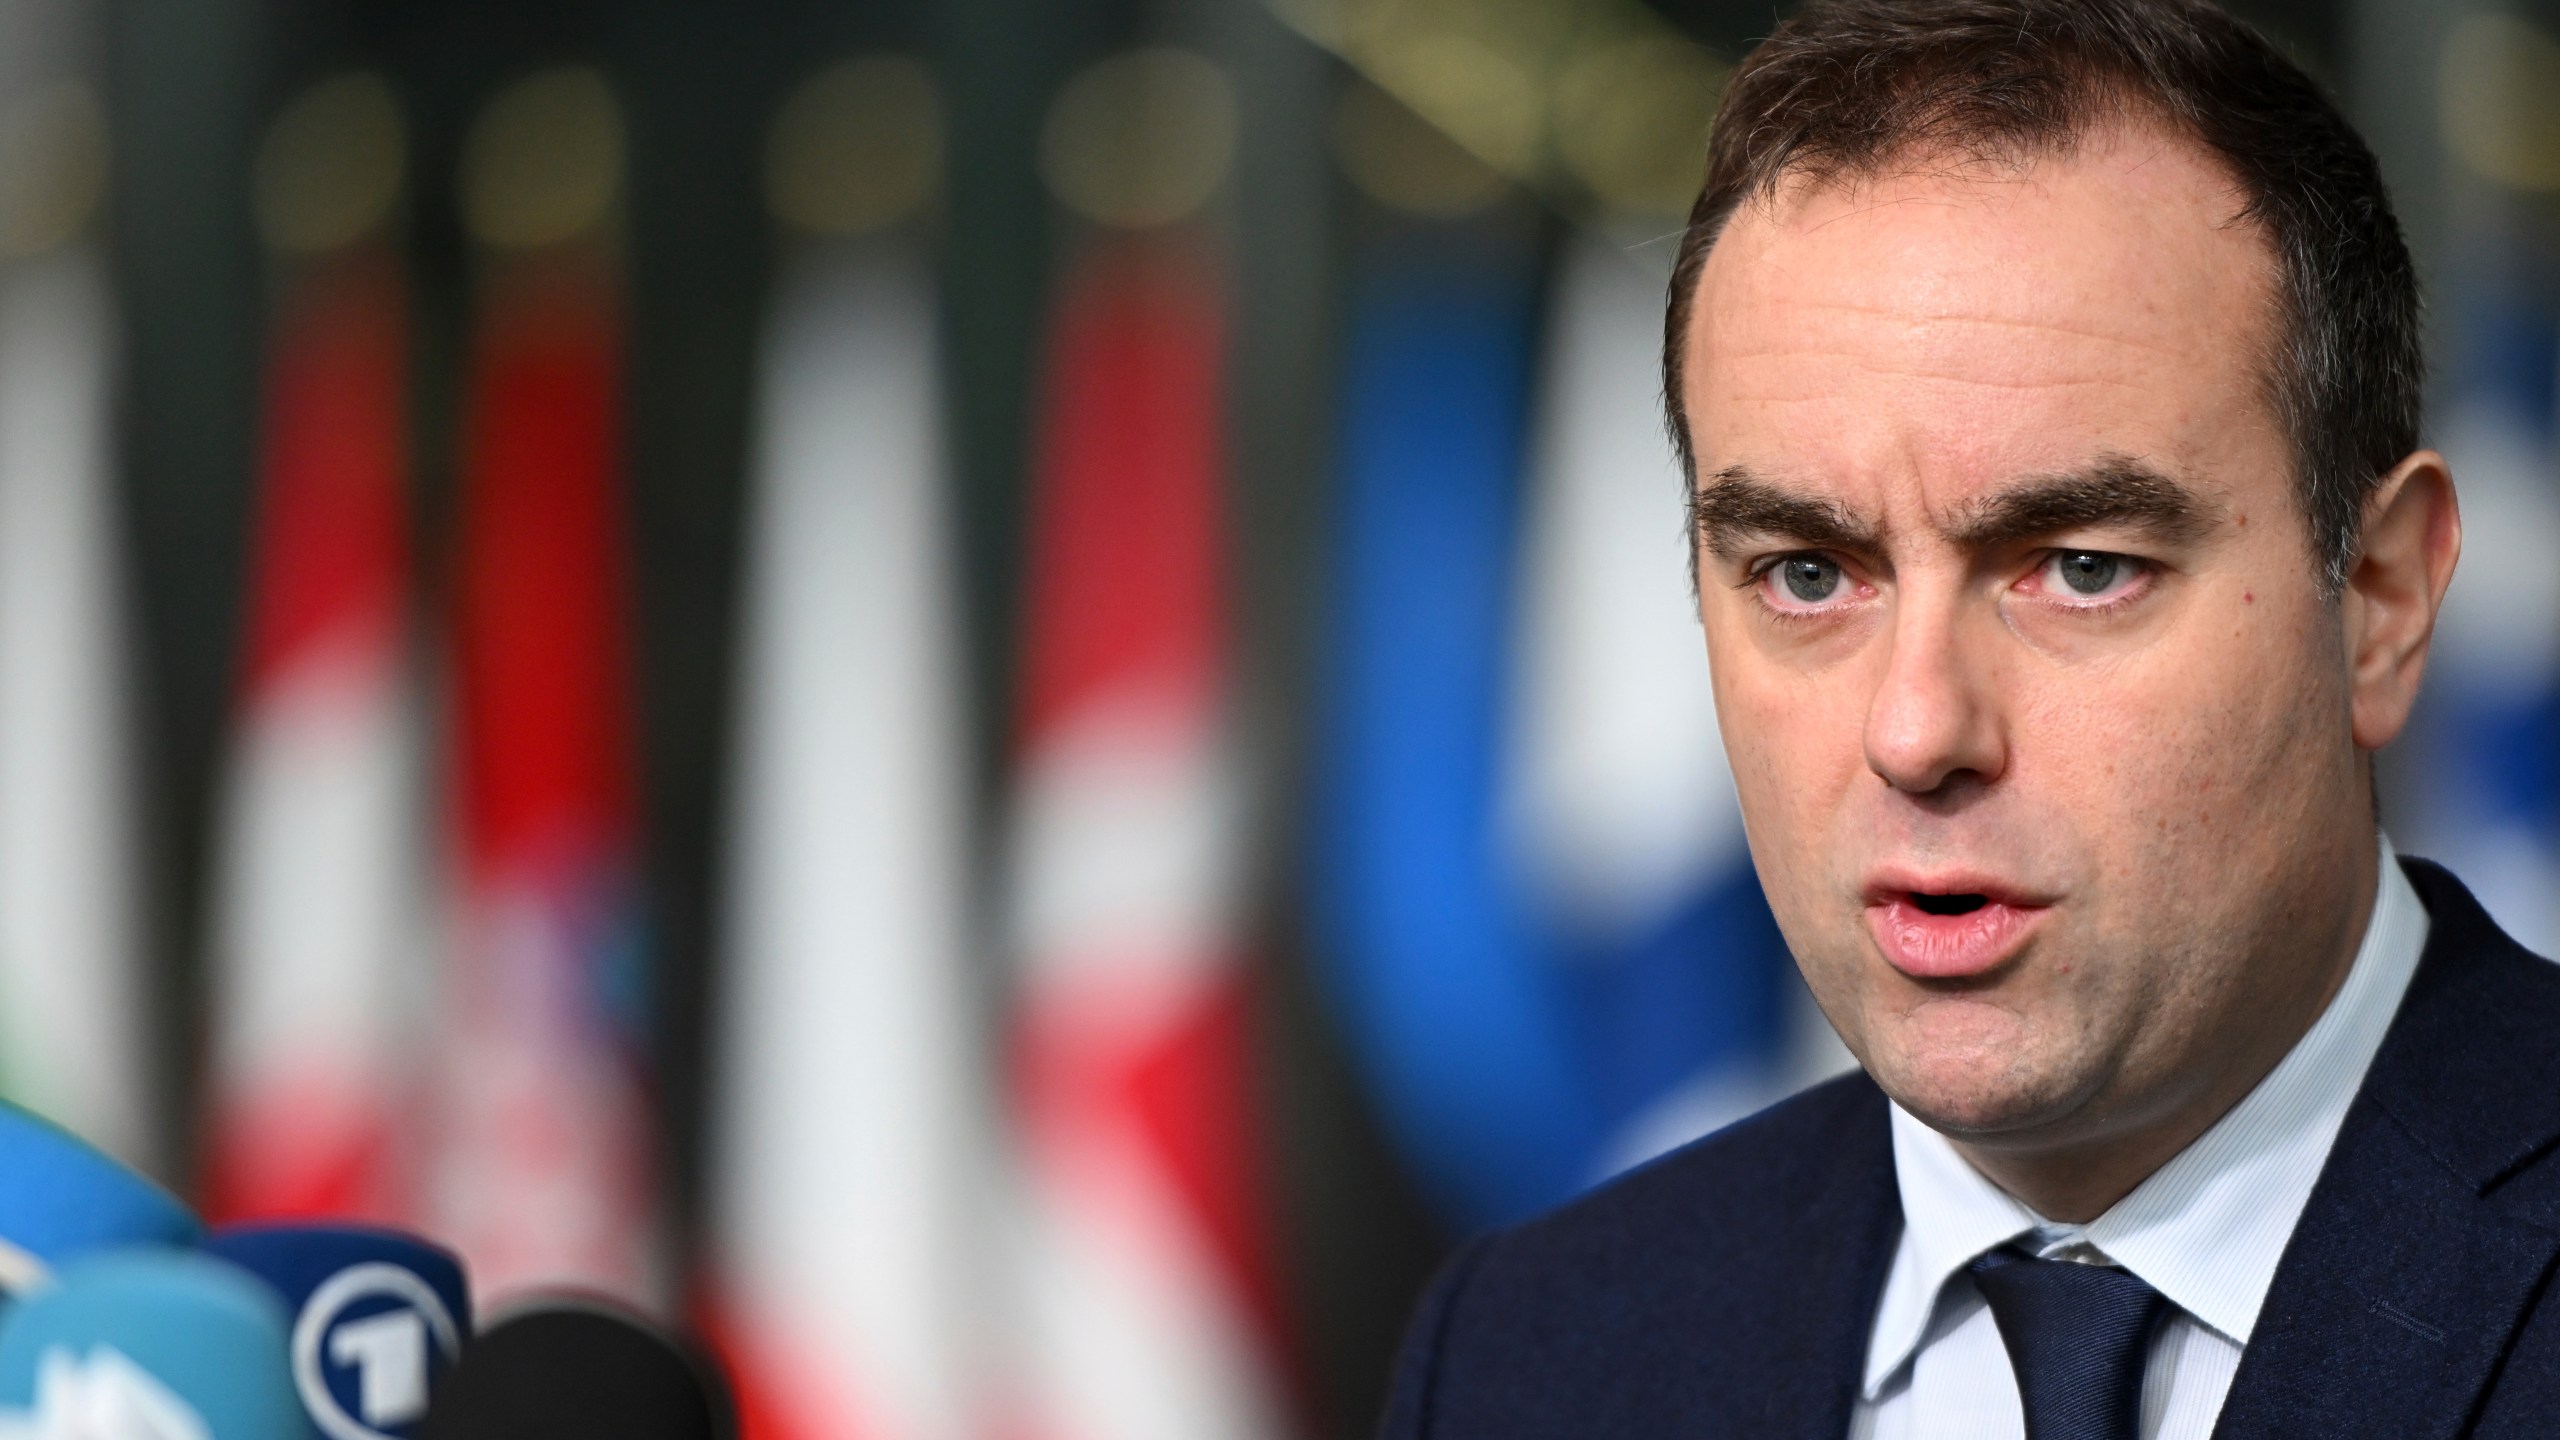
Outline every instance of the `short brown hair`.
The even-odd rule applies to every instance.
[[[2289,437],[2316,558],[2331,593],[2342,587],[2360,549],[2363,508],[2382,476],[2417,446],[2424,373],[2417,277],[2371,151],[2316,84],[2260,34],[2205,0],[1814,0],[1751,52],[1731,80],[1713,128],[1705,183],[1690,216],[1672,277],[1664,350],[1665,415],[1690,485],[1696,461],[1682,401],[1683,353],[1699,277],[1718,234],[1739,206],[1797,176],[1821,182],[1867,176],[1911,155],[1954,153],[2019,162],[2062,149],[2100,124],[2127,114],[2154,116],[2190,136],[2229,169],[2245,198],[2242,217],[2263,228],[2277,260],[2277,334],[2266,376],[2271,401]]]

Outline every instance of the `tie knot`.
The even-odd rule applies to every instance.
[[[2117,1267],[2037,1259],[2006,1248],[1986,1254],[1969,1268],[1976,1285],[1987,1301],[2012,1362],[2022,1402],[2027,1440],[2135,1440],[2139,1420],[2141,1390],[2149,1339],[2167,1308],[2165,1298],[2140,1278]]]

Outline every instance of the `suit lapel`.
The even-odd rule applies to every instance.
[[[2217,1439],[2317,1435],[2457,1436],[2560,1247],[2560,1234],[2497,1212],[2375,1107],[2360,1104],[2285,1254],[2216,1429]]]
[[[1902,1222],[1885,1098],[1864,1074],[1852,1074],[1790,1102],[1782,1121],[1748,1120],[1713,1145],[1713,1165],[1667,1164],[1676,1184],[1621,1193],[1620,1204],[1646,1207],[1614,1224],[1615,1234],[1647,1236],[1633,1270],[1609,1282],[1593,1308],[1533,1301],[1526,1353],[1573,1355],[1583,1378],[1569,1426],[1559,1412],[1537,1408],[1559,1388],[1551,1381],[1506,1407],[1535,1417],[1506,1429],[1479,1413],[1444,1433],[1454,1437],[1505,1435],[1610,1440],[1839,1440],[1848,1430],[1876,1304]],[[1555,1264],[1582,1295],[1587,1267]]]
[[[1392,1435],[1429,1433],[1436,1440],[1668,1440],[1837,1440],[1847,1432],[1875,1306],[1901,1220],[1885,1099],[1864,1074],[1832,1081],[1612,1184],[1602,1197],[1487,1241],[1436,1290],[1415,1325],[1444,1358],[1407,1366]]]
[[[1847,1433],[1882,1288],[1903,1221],[1894,1175],[1887,1105],[1881,1092],[1862,1076],[1856,1078],[1865,1091],[1849,1142],[1815,1162],[1826,1173],[1808,1189],[1805,1204],[1789,1216],[1793,1233],[1758,1251],[1755,1289],[1769,1299],[1750,1323],[1754,1333],[1730,1352],[1730,1394],[1764,1397],[1757,1419],[1737,1407],[1730,1433],[1740,1436],[1835,1440]]]
[[[2501,934],[2458,882],[2433,865],[2412,861],[2407,867],[2432,917],[2426,954],[2290,1241],[2216,1428],[2218,1440],[2314,1434],[2444,1437],[2461,1434],[2560,1252],[2550,1187],[2537,1172],[2560,1131],[2560,977]]]

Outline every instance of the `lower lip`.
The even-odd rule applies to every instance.
[[[1999,967],[2015,953],[2044,911],[2042,907],[2022,907],[1993,901],[1962,915],[1933,915],[1905,898],[1867,908],[1869,927],[1886,959],[1904,974],[1921,979],[1963,978],[1981,975]]]

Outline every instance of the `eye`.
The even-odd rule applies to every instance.
[[[2053,563],[2055,571],[2069,589],[2082,595],[2095,596],[2105,593],[2115,582],[2121,568],[2118,557],[2100,552],[2071,552],[2056,557]]]
[[[1763,595],[1771,607],[1785,613],[1802,613],[1825,607],[1848,596],[1854,585],[1840,562],[1819,553],[1799,553],[1782,556],[1762,569],[1756,577]]]
[[[2103,602],[2123,598],[2133,593],[2148,576],[2151,567],[2134,557],[2108,552],[2081,550],[2052,551],[2033,574],[2038,588],[2053,598],[2069,602]]]
[[[1840,566],[1835,562],[1821,556],[1796,556],[1782,561],[1778,568],[1786,588],[1795,600],[1816,605],[1832,598],[1841,586],[1843,576]]]

